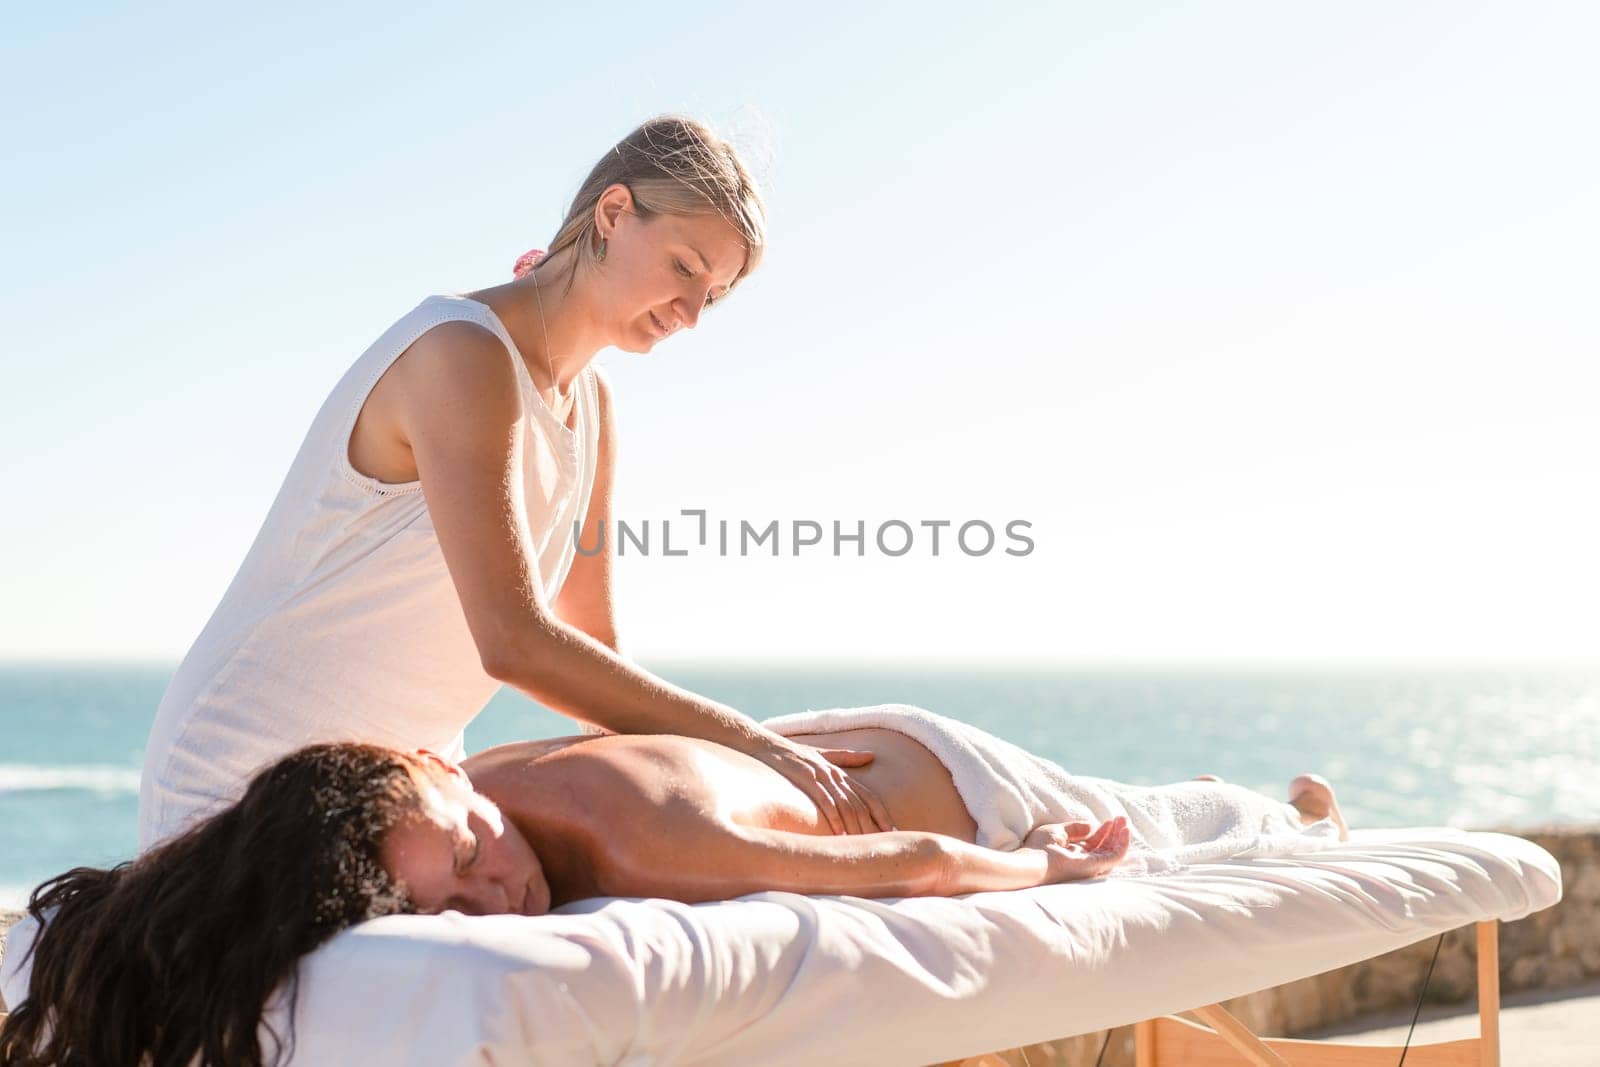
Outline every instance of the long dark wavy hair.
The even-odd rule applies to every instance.
[[[421,765],[403,753],[368,744],[340,743],[304,748],[257,774],[237,804],[150,851],[110,869],[76,868],[35,889],[27,909],[42,930],[34,939],[28,995],[0,1028],[0,1067],[50,1065],[179,1067],[192,1063],[262,1067],[292,1051],[297,961],[339,931],[369,918],[413,910],[379,859],[388,830],[419,805]],[[269,1061],[260,1041],[266,999],[281,987],[288,1001],[287,1034],[268,1027],[272,1049]]]

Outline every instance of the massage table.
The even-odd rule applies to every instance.
[[[1398,1051],[1257,1038],[1218,1006],[1224,1000],[1349,964],[1470,924],[1478,924],[1481,1038],[1408,1049],[1410,1067],[1498,1064],[1496,925],[1551,906],[1561,898],[1560,869],[1548,851],[1513,835],[1447,829],[1353,830],[1350,842],[1304,856],[1224,860],[1147,878],[1107,879],[962,897],[879,900],[766,893],[694,907],[661,900],[593,899],[542,917],[392,916],[344,931],[302,963],[292,1064],[870,1064],[983,1063],[985,1053],[1137,1023],[1139,1066],[1290,1063],[1298,1067],[1395,1063]],[[11,1005],[25,996],[30,919],[12,930],[0,970],[0,991]],[[267,1018],[282,1033],[286,1008],[280,996]],[[1173,1017],[1197,1009],[1207,1028]]]

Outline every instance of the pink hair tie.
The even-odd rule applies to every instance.
[[[535,266],[546,254],[543,250],[534,249],[525,253],[516,260],[513,270],[514,278],[520,278],[533,270]]]

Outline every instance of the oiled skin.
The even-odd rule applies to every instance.
[[[493,800],[531,842],[544,867],[554,906],[593,895],[658,896],[689,901],[719,899],[763,889],[890,895],[1012,887],[1046,880],[1042,853],[1019,865],[1014,855],[972,846],[977,830],[946,769],[926,748],[904,735],[890,730],[864,729],[794,738],[809,745],[872,751],[875,761],[855,772],[886,804],[898,832],[843,837],[831,835],[815,805],[785,778],[750,756],[703,740],[664,735],[612,735],[504,745],[475,755],[462,763],[475,788]],[[951,850],[976,864],[977,874],[951,881]]]

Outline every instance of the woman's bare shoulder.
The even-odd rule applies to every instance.
[[[517,376],[510,352],[495,334],[480,324],[464,320],[450,320],[433,327],[416,339],[396,361],[393,367],[398,383],[405,392],[424,398],[431,404],[471,401],[478,398],[513,398],[518,397]]]
[[[502,342],[486,328],[467,320],[450,320],[427,330],[392,362],[366,396],[352,431],[349,449],[352,465],[366,475],[397,484],[417,479],[413,438],[426,430],[427,420],[443,418],[453,427],[479,428],[492,433],[495,422],[515,421],[521,414],[515,369]]]
[[[509,742],[480,751],[462,761],[462,766],[475,781],[478,776],[500,776],[525,769],[527,773],[547,776],[554,769],[580,772],[585,768],[603,768],[631,775],[648,769],[656,771],[681,765],[689,754],[682,743],[691,740],[669,735],[621,735],[608,733],[574,735],[547,739]]]
[[[543,739],[514,741],[490,747],[472,755],[463,761],[463,767],[485,766],[506,762],[526,762],[536,760],[583,742],[594,740],[603,735],[582,734]]]
[[[681,744],[687,739],[662,735],[604,735],[557,739],[551,743],[526,742],[500,746],[472,756],[462,764],[476,788],[515,817],[531,818],[546,828],[559,826],[571,839],[584,841],[613,859],[633,852],[644,840],[670,826],[676,832],[714,818],[717,807],[708,776],[697,766],[694,746]]]

